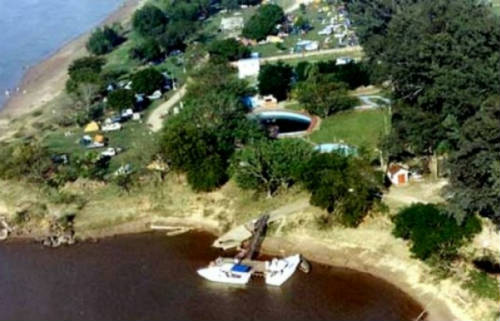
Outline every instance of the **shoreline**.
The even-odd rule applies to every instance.
[[[55,51],[37,63],[25,70],[22,78],[15,87],[19,87],[19,92],[9,98],[5,102],[0,110],[0,119],[7,119],[19,117],[35,110],[41,107],[59,95],[64,89],[67,78],[67,68],[72,61],[87,54],[85,46],[87,40],[92,30],[97,27],[116,22],[126,22],[137,8],[143,4],[144,0],[125,0],[103,20],[87,31],[64,43]]]
[[[395,269],[389,265],[377,264],[380,257],[375,254],[367,255],[363,248],[349,246],[342,244],[337,244],[334,249],[329,244],[310,237],[292,233],[291,235],[285,237],[277,236],[267,236],[262,245],[262,254],[269,255],[279,255],[284,256],[299,253],[309,261],[327,266],[345,268],[368,274],[391,284],[418,304],[427,311],[426,316],[420,320],[436,321],[471,320],[463,311],[456,313],[459,307],[450,307],[450,303],[439,297],[421,285],[405,273],[406,269]],[[223,232],[216,220],[198,217],[194,218],[186,217],[149,217],[145,216],[134,220],[115,224],[110,226],[90,229],[86,228],[75,231],[79,242],[97,242],[101,239],[113,237],[118,237],[122,235],[155,232],[149,225],[159,223],[172,228],[186,228],[190,231],[206,232],[219,237]],[[37,239],[28,235],[10,237],[9,240],[16,241],[33,241]]]

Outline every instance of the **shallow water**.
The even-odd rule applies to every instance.
[[[211,283],[200,278],[196,273],[196,269],[204,265],[221,253],[209,247],[214,237],[199,232],[168,238],[161,234],[148,233],[106,239],[96,243],[86,243],[55,250],[44,248],[37,244],[16,241],[0,244],[0,320],[47,320],[51,319],[76,320],[235,320],[410,320],[420,313],[419,305],[392,285],[368,275],[350,270],[313,265],[311,274],[297,273],[280,288],[266,286],[262,279],[256,278],[247,286],[231,286]]]
[[[124,1],[122,0],[0,0],[0,109],[6,99],[5,90],[14,91],[26,69],[47,57],[67,42],[90,29],[104,19]]]

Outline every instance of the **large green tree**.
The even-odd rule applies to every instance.
[[[461,129],[458,144],[458,150],[452,153],[448,161],[450,171],[449,186],[447,193],[451,211],[460,222],[469,214],[478,213],[483,216],[491,218],[500,227],[500,96],[493,96],[483,104],[482,109],[473,117],[468,120]]]
[[[236,181],[239,186],[246,189],[252,189],[260,191],[266,191],[268,196],[272,196],[279,187],[287,188],[296,181],[300,166],[305,162],[309,161],[313,151],[311,144],[301,139],[288,138],[277,140],[263,140],[259,141],[255,144],[247,146],[236,153],[233,158],[231,167]]]
[[[105,26],[102,28],[98,28],[94,30],[90,36],[88,41],[86,45],[87,50],[93,54],[98,55],[102,55],[110,52],[124,40],[113,27]]]
[[[137,93],[149,95],[153,93],[154,91],[158,90],[162,90],[163,86],[165,82],[165,78],[162,73],[157,70],[153,68],[146,68],[136,73],[131,77],[132,83],[132,88],[136,94]]]
[[[134,30],[138,33],[143,36],[156,36],[164,32],[166,26],[168,22],[168,19],[162,10],[157,7],[153,5],[145,5],[145,6],[137,10],[134,14],[132,18],[132,25]]]
[[[346,84],[330,80],[329,77],[320,76],[305,81],[299,82],[294,90],[294,94],[297,99],[309,113],[322,117],[326,117],[336,112],[348,109],[354,107],[358,101],[357,98],[350,96]]]
[[[243,45],[234,38],[227,38],[229,39],[217,40],[210,43],[208,50],[209,53],[213,56],[221,57],[227,60],[232,61],[247,57],[250,55],[250,51],[247,47]]]
[[[300,178],[305,187],[311,192],[310,204],[326,209],[329,213],[334,213],[339,222],[347,226],[356,226],[361,223],[376,199],[376,196],[380,188],[380,181],[378,177],[371,167],[364,161],[360,159],[345,157],[339,155],[335,153],[315,153],[310,160],[303,165],[300,171]]]
[[[282,100],[286,99],[290,90],[291,86],[292,74],[293,76],[292,68],[288,65],[285,64],[280,61],[276,64],[266,64],[261,67],[258,77],[258,87],[260,95],[272,95],[278,100]]]
[[[500,91],[500,51],[500,28],[498,28],[498,18],[493,15],[490,8],[475,1],[467,0],[422,0],[397,11],[390,20],[383,43],[383,49],[374,58],[380,61],[386,70],[394,88],[394,98],[402,103],[394,106],[393,133],[403,145],[403,149],[416,154],[430,154],[439,149],[453,149],[455,140],[453,136],[464,122],[476,112],[484,100],[490,95]],[[433,137],[423,137],[405,136],[408,126],[431,127],[426,129],[435,133]]]
[[[279,23],[283,21],[284,17],[284,13],[281,7],[277,5],[273,4],[264,4],[259,7],[257,11],[246,23],[242,31],[242,35],[245,37],[257,40],[261,40],[266,38],[266,36],[277,32],[275,26]]]

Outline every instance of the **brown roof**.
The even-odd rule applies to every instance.
[[[404,167],[398,164],[391,164],[388,169],[388,172],[392,175],[393,175],[402,169],[405,170],[407,170]]]

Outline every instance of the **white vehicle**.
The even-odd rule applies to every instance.
[[[109,124],[103,125],[101,129],[102,129],[102,131],[106,132],[120,130],[122,127],[120,123],[111,123]]]
[[[236,263],[222,262],[218,262],[218,259],[216,262],[205,268],[199,269],[197,272],[199,275],[208,280],[214,282],[226,283],[231,284],[247,284],[251,276],[253,271],[251,267],[246,265]]]
[[[100,153],[101,156],[107,156],[112,157],[117,155],[121,150],[122,149],[118,148],[109,147]]]
[[[280,286],[291,277],[291,276],[296,270],[301,260],[299,254],[298,254],[282,259],[274,259],[270,261],[265,261],[265,280],[266,284],[276,286]]]

